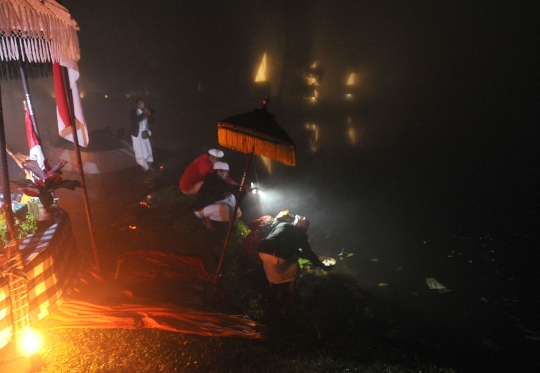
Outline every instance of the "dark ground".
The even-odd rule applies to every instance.
[[[286,359],[286,344],[293,346],[290,358],[300,351],[326,358],[354,361],[356,355],[373,362],[381,360],[419,370],[434,366],[450,368],[465,372],[514,371],[532,372],[538,370],[539,330],[536,301],[538,280],[533,269],[535,257],[531,255],[528,267],[524,258],[538,242],[538,227],[516,220],[515,226],[495,223],[498,217],[491,213],[493,221],[482,224],[487,214],[477,212],[457,220],[442,216],[438,222],[425,218],[418,203],[441,198],[439,206],[447,204],[447,210],[462,210],[444,193],[426,197],[436,187],[424,185],[419,177],[426,169],[400,171],[400,165],[373,157],[371,167],[368,162],[361,164],[364,181],[356,186],[356,192],[363,196],[360,202],[365,215],[358,215],[349,227],[313,224],[308,232],[312,235],[312,244],[319,254],[335,256],[342,250],[355,254],[339,261],[335,269],[325,276],[318,272],[303,272],[298,281],[298,294],[294,305],[277,306],[271,301],[262,269],[239,254],[227,259],[220,294],[206,299],[205,307],[233,314],[244,314],[269,326],[268,343],[278,345]],[[187,161],[168,151],[156,148],[156,158],[165,168],[150,176],[137,169],[130,169],[114,175],[100,175],[87,179],[97,244],[102,269],[109,274],[114,271],[115,261],[123,252],[142,249],[200,256],[212,271],[221,246],[211,238],[206,241],[198,239],[207,233],[197,220],[179,211],[185,202],[173,188]],[[60,204],[72,216],[79,243],[90,249],[84,212],[80,191],[60,193]],[[346,246],[346,230],[366,230],[365,240],[354,247]],[[435,278],[452,291],[444,293],[429,289],[425,282],[428,277]],[[345,204],[327,212],[329,222],[341,208],[356,209]],[[261,211],[244,204],[245,219]],[[435,177],[438,182],[459,184],[462,180],[445,180]],[[152,208],[136,207],[140,201],[148,202]],[[310,177],[298,170],[297,178]],[[170,292],[166,301],[175,301]],[[333,186],[323,182],[321,188]],[[474,198],[475,192],[465,197]]]

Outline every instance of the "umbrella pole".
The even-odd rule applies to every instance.
[[[72,94],[68,78],[68,72],[66,67],[62,66],[62,75],[67,98],[68,108],[69,108],[71,125],[74,148],[77,158],[77,164],[81,180],[81,186],[83,193],[86,214],[90,235],[94,258],[96,266],[98,272],[101,272],[99,258],[97,252],[93,229],[90,211],[88,195],[85,180],[82,161],[78,139],[75,116],[74,113],[72,99]]]
[[[243,175],[239,189],[238,196],[234,208],[232,216],[230,219],[229,225],[227,233],[222,250],[222,251],[217,269],[212,279],[213,284],[217,285],[219,279],[219,275],[222,267],[226,251],[228,244],[232,231],[237,212],[240,202],[245,183],[246,177],[249,170],[252,159],[253,158],[254,150],[252,150],[248,159],[247,165]]]

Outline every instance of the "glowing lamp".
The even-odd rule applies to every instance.
[[[250,191],[252,194],[259,194],[259,188],[258,183],[251,182],[251,186]]]
[[[18,348],[21,354],[25,356],[29,357],[37,353],[41,350],[43,343],[41,335],[37,331],[33,330],[29,326],[22,334],[18,340]]]

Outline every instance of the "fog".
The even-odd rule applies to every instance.
[[[324,1],[275,2],[255,1],[216,2],[212,1],[135,1],[119,0],[112,2],[63,0],[63,4],[78,22],[81,51],[79,83],[89,130],[110,126],[114,131],[127,125],[127,113],[136,97],[144,96],[156,110],[167,133],[162,139],[172,143],[190,136],[195,128],[211,126],[219,119],[260,105],[263,92],[285,101],[290,106],[295,105],[299,90],[298,83],[315,60],[322,71],[319,97],[321,102],[333,103],[342,101],[346,79],[350,72],[358,74],[359,82],[356,88],[356,107],[385,111],[388,118],[384,130],[393,133],[419,126],[438,126],[442,135],[431,133],[436,138],[462,132],[469,137],[471,124],[479,131],[507,130],[484,119],[506,116],[508,120],[530,116],[535,79],[531,81],[538,55],[535,45],[538,37],[534,30],[534,13],[524,6],[493,6],[486,8],[476,4],[452,4],[445,2],[416,2],[412,4],[346,1],[335,3]],[[54,108],[52,79],[40,79],[29,82],[37,117],[45,139],[54,140]],[[22,88],[14,81],[2,85],[9,144],[24,148],[16,123],[22,123]],[[255,89],[253,80],[263,52],[269,57],[269,83],[265,92]],[[464,121],[464,116],[477,116],[477,121]],[[438,124],[419,123],[432,121],[436,116]]]
[[[301,175],[317,179],[310,170],[326,181],[331,174],[336,185],[345,185],[352,191],[356,182],[365,182],[359,169],[376,170],[384,164],[403,165],[402,174],[422,175],[419,170],[437,171],[441,174],[462,171],[462,175],[474,175],[473,168],[484,174],[496,169],[520,180],[533,170],[536,162],[538,108],[535,103],[538,91],[538,34],[535,30],[535,13],[525,5],[490,6],[426,1],[407,3],[382,3],[378,1],[244,1],[226,2],[204,1],[117,1],[63,0],[63,4],[78,22],[81,53],[79,86],[89,131],[110,127],[113,133],[128,127],[128,114],[136,98],[143,97],[156,112],[153,146],[176,151],[185,163],[206,149],[217,146],[216,121],[260,106],[263,96],[270,95],[269,110],[297,144],[298,168],[289,168],[274,164],[276,180],[280,173],[293,181]],[[26,152],[22,86],[19,81],[2,81],[2,87],[7,143],[15,151]],[[46,151],[58,141],[52,77],[29,81],[36,116]],[[315,103],[310,102],[304,78],[315,61],[318,67],[318,96]],[[268,83],[260,87],[253,82],[264,52],[268,58]],[[231,173],[239,179],[246,155],[227,150],[229,162],[234,163]],[[312,213],[323,220],[324,213],[343,204],[359,202],[349,196],[342,201],[331,201]],[[318,196],[327,187],[314,181],[310,186],[323,188],[307,193],[297,190],[287,195]],[[282,204],[301,207],[310,203],[291,197]],[[358,83],[353,87],[345,86],[350,73],[356,73]],[[315,124],[320,139],[313,141]],[[342,219],[355,219],[353,211]],[[346,100],[345,94],[352,92],[352,99]],[[356,179],[348,174],[355,169]]]

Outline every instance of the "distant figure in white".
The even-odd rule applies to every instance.
[[[145,105],[145,101],[139,98],[136,102],[137,108],[130,110],[131,124],[130,130],[133,144],[133,147],[137,163],[143,167],[144,171],[153,170],[153,154],[150,140],[151,132],[149,126],[154,121],[153,112],[150,108]]]

